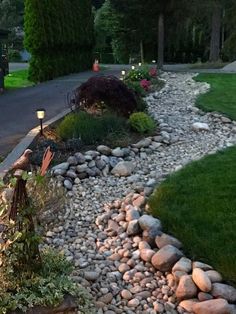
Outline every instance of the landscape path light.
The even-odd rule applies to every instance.
[[[123,69],[121,72],[122,77],[121,80],[124,80],[126,73],[125,69],[124,71]]]
[[[138,65],[139,65],[140,68],[142,65],[141,61]]]
[[[37,117],[40,121],[40,135],[43,136],[43,119],[45,118],[45,114],[46,110],[42,108],[36,110]]]
[[[133,71],[135,68],[134,64],[131,68]]]

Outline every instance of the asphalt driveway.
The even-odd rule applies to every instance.
[[[8,91],[0,96],[0,156],[6,156],[14,147],[30,130],[38,125],[38,121],[35,112],[37,108],[46,108],[46,120],[49,120],[64,110],[68,108],[67,103],[67,94],[73,90],[90,77],[94,75],[93,71],[88,71],[63,77],[44,83],[39,84],[33,87],[29,87],[21,89]],[[109,74],[118,75],[120,72],[120,68],[119,68],[102,71],[99,75]]]

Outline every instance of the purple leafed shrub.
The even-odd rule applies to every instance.
[[[107,109],[115,112],[120,115],[127,117],[133,112],[135,111],[138,105],[135,94],[120,80],[113,76],[97,76],[91,78],[86,82],[76,89],[75,94],[75,103],[76,107],[89,112],[95,112],[96,114],[96,109],[104,107],[104,104]]]

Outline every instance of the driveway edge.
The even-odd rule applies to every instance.
[[[3,179],[9,170],[12,165],[23,153],[30,145],[38,135],[40,132],[40,126],[37,126],[29,131],[28,133],[15,147],[8,155],[3,161],[0,165],[0,179]],[[49,120],[44,123],[43,125],[43,129],[47,128],[49,126],[62,118],[66,115],[72,111],[68,108]]]

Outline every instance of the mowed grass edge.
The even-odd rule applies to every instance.
[[[236,148],[234,147],[213,155],[208,156],[201,160],[190,164],[178,172],[172,175],[158,187],[149,200],[149,204],[153,215],[161,219],[163,223],[165,231],[175,236],[183,243],[185,252],[190,258],[211,264],[214,268],[222,273],[225,279],[231,281],[236,285],[236,188]]]
[[[210,73],[208,74],[200,74],[193,79],[199,82],[205,82],[209,83],[211,87],[209,91],[205,94],[199,96],[196,101],[196,105],[201,109],[205,111],[216,111],[222,113],[232,119],[236,121],[236,74],[221,74]]]

